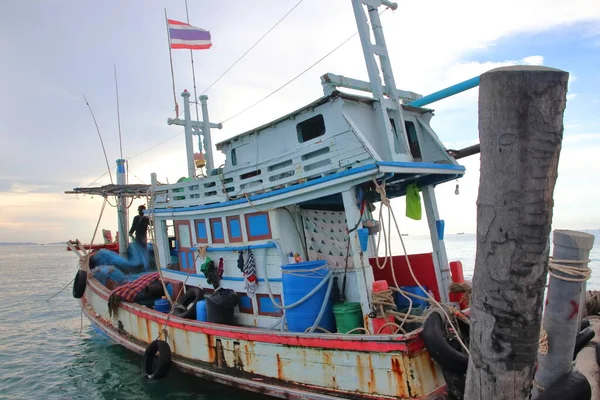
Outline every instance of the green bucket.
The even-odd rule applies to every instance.
[[[363,328],[362,308],[360,303],[356,302],[346,303],[335,304],[333,307],[333,314],[334,312],[338,332],[344,334],[349,332],[356,328]],[[363,330],[355,330],[351,333],[358,334],[362,334]]]

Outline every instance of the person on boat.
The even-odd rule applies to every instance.
[[[148,216],[143,215],[146,208],[143,204],[138,207],[138,214],[134,217],[131,228],[129,234],[132,238],[135,231],[135,241],[139,244],[145,248],[147,247],[147,230],[150,223]]]

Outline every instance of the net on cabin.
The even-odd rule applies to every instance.
[[[302,215],[309,259],[312,260],[327,260],[329,267],[345,267],[348,242],[348,230],[344,211],[337,211],[302,210]],[[353,268],[353,260],[351,256],[348,259],[348,267]]]

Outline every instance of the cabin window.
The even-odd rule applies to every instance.
[[[235,148],[231,150],[231,164],[234,166],[238,165],[237,164],[236,148],[235,150]]]
[[[283,314],[281,310],[275,307],[268,294],[256,294],[256,298],[258,307],[258,314],[264,316],[280,316]],[[275,302],[280,305],[282,304],[280,295],[273,295]]]
[[[226,218],[228,230],[229,240],[231,242],[243,242],[242,234],[242,230],[239,216],[230,216]]]
[[[296,128],[297,129],[298,141],[301,143],[314,139],[325,134],[326,128],[325,130],[324,117],[320,114],[316,116],[299,123]]]
[[[409,144],[411,154],[414,159],[420,160],[422,157],[418,140],[417,131],[414,122],[410,121],[405,121],[405,126],[407,137]]]
[[[254,314],[254,309],[253,305],[252,300],[246,293],[238,293],[237,292],[239,301],[238,302],[239,311],[242,313],[250,314]]]
[[[212,218],[211,220],[210,218],[210,223],[212,238],[212,242],[215,243],[224,243],[224,237],[223,226],[221,218]]]
[[[202,220],[195,220],[194,223],[196,230],[197,243],[208,243],[207,231],[206,222],[203,218]]]
[[[247,214],[245,215],[247,234],[248,232],[248,240],[262,240],[271,238],[270,223],[269,214],[264,212],[258,212],[256,213]]]
[[[184,223],[180,223],[182,224],[176,224],[177,230],[177,235],[179,247],[179,249],[184,248],[192,248],[191,231],[190,233],[189,225]]]

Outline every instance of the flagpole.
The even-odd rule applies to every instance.
[[[192,70],[193,84],[194,96],[194,100],[196,115],[196,120],[199,121],[198,100],[196,85],[195,73],[194,62],[193,54],[193,50],[190,49],[191,66]],[[187,0],[185,0],[186,17],[186,21],[189,25],[190,24]],[[203,150],[200,147],[199,151]]]
[[[170,33],[167,15],[166,8],[164,10],[165,16],[165,20],[168,37],[168,44],[170,63],[172,81],[173,95],[175,106],[175,111],[176,115],[175,118],[178,118],[179,114],[179,112],[176,94],[174,76],[173,62],[172,58],[171,41]]]

